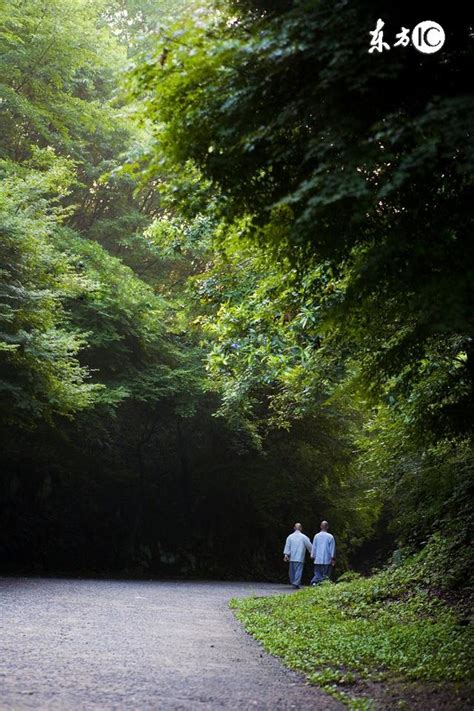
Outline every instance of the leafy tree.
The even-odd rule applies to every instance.
[[[464,17],[438,16],[448,35],[442,53],[425,58],[412,48],[395,48],[379,56],[368,53],[369,32],[383,16],[387,37],[418,21],[424,9],[361,1],[328,6],[318,0],[152,3],[145,0],[23,2],[6,0],[0,41],[1,185],[0,359],[3,529],[0,545],[8,569],[115,571],[130,574],[282,575],[280,544],[294,520],[302,518],[310,535],[321,518],[329,518],[337,534],[343,567],[374,529],[373,549],[380,560],[391,540],[386,523],[418,542],[458,517],[456,546],[468,538],[469,515],[466,504],[472,466],[472,252],[469,203],[472,169],[469,119],[473,100],[466,92],[470,53]],[[127,98],[120,83],[129,61],[134,62]]]
[[[71,163],[46,150],[36,152],[29,166],[18,167],[7,161],[1,163],[2,180],[0,185],[1,243],[1,372],[2,414],[7,421],[27,424],[44,417],[50,418],[55,414],[68,415],[92,405],[99,393],[99,387],[90,383],[89,371],[79,360],[79,351],[86,345],[86,332],[72,326],[67,313],[67,302],[92,289],[93,285],[86,275],[76,273],[72,262],[57,249],[55,242],[63,228],[61,224],[68,212],[59,203],[59,196],[66,194],[73,180]]]
[[[114,81],[113,68],[116,63],[123,63],[123,52],[100,17],[106,2],[91,4],[85,0],[72,3],[65,0],[33,0],[27,3],[17,0],[8,0],[2,4],[1,67],[2,83],[0,88],[2,120],[1,154],[19,161],[28,156],[32,144],[52,146],[58,151],[81,161],[93,162],[94,133],[99,125],[103,127],[105,118],[109,119],[108,131],[110,138],[117,129],[110,125],[111,112],[106,106]]]
[[[151,57],[136,66],[131,78],[131,91],[144,101],[144,113],[154,123],[155,149],[150,165],[166,165],[170,174],[177,173],[177,196],[181,206],[189,196],[181,190],[180,166],[190,161],[213,187],[219,214],[225,223],[219,235],[233,234],[266,246],[270,276],[246,291],[244,263],[233,263],[241,294],[222,306],[212,365],[220,367],[226,393],[248,393],[248,377],[263,384],[269,372],[290,370],[296,354],[283,356],[268,345],[276,336],[293,339],[305,312],[312,322],[309,333],[300,335],[299,367],[304,371],[317,333],[317,353],[311,360],[304,384],[331,372],[333,391],[351,398],[368,419],[367,441],[361,433],[362,469],[370,462],[382,481],[389,481],[392,502],[399,512],[396,524],[413,525],[414,508],[405,501],[420,501],[436,480],[436,469],[449,470],[444,496],[418,508],[417,534],[420,539],[454,512],[449,502],[461,501],[471,454],[473,369],[472,333],[473,275],[471,202],[473,161],[470,133],[473,99],[467,92],[472,56],[469,19],[441,8],[437,17],[447,33],[443,51],[426,57],[409,48],[369,54],[369,32],[382,16],[387,37],[431,14],[431,6],[366,2],[327,4],[314,0],[289,3],[241,2],[197,4],[167,32],[174,41],[164,62]],[[288,280],[296,294],[288,328],[277,329],[274,318],[287,298]],[[265,290],[278,272],[286,277],[265,304]],[[305,389],[292,385],[296,408]],[[260,295],[256,312],[246,302]],[[224,352],[236,334],[236,348]],[[419,466],[412,459],[414,450],[420,455]],[[327,397],[324,385],[318,396]],[[292,278],[286,264],[295,270]]]

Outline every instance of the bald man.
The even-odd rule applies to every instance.
[[[302,523],[295,523],[294,528],[294,532],[287,537],[284,549],[284,561],[289,563],[289,574],[290,584],[296,589],[300,588],[304,565],[306,551],[311,552],[312,548],[310,539],[306,535],[302,533]]]
[[[326,579],[330,579],[333,566],[334,566],[336,561],[335,556],[335,539],[328,531],[329,525],[327,521],[322,521],[320,525],[320,532],[315,535],[313,542],[311,556],[314,560],[314,575],[311,581],[311,585],[316,585]]]

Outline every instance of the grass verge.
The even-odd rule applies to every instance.
[[[370,578],[362,578],[351,574],[336,584],[324,583],[316,588],[308,588],[291,595],[231,601],[236,615],[248,632],[261,642],[267,651],[280,657],[286,665],[305,674],[309,681],[322,687],[354,709],[376,708],[371,698],[361,697],[361,688],[370,696],[370,688],[395,682],[398,687],[418,681],[424,683],[427,688],[438,682],[440,688],[449,690],[450,702],[456,704],[453,694],[466,687],[466,682],[473,677],[473,631],[465,609],[457,596],[455,605],[442,589],[433,588],[428,575],[430,550],[417,555],[398,568],[388,569]],[[401,691],[398,708],[406,708]]]

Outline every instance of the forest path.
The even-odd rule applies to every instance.
[[[330,711],[343,707],[319,690],[306,684],[301,676],[286,669],[244,632],[228,607],[229,599],[253,594],[266,595],[285,592],[288,587],[257,583],[121,581],[14,578],[0,578],[0,665],[0,709],[228,709],[309,709]]]

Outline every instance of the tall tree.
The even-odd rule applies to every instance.
[[[291,329],[306,305],[314,324],[306,342],[309,348],[317,332],[319,348],[310,366],[312,375],[330,370],[339,380],[338,390],[358,398],[361,410],[369,416],[362,467],[373,461],[381,481],[388,481],[392,502],[405,522],[416,519],[410,500],[419,504],[438,479],[434,471],[442,465],[448,481],[442,495],[418,508],[417,533],[419,539],[456,510],[461,511],[471,459],[473,368],[473,256],[470,199],[474,163],[470,126],[474,99],[467,91],[472,60],[471,23],[465,14],[439,9],[437,16],[447,35],[441,52],[424,56],[412,46],[395,46],[396,34],[433,14],[429,4],[355,2],[330,5],[314,0],[290,2],[222,2],[194,5],[190,13],[168,31],[170,49],[165,62],[149,60],[138,65],[132,77],[132,91],[143,98],[145,115],[155,123],[155,151],[151,160],[180,175],[182,165],[191,161],[212,186],[224,225],[268,249],[276,265],[286,260],[296,269],[295,283],[301,294],[299,306],[290,315]],[[371,35],[380,17],[389,49],[369,52]],[[244,347],[241,361],[237,350],[226,358],[243,373],[250,358],[258,358],[260,345],[255,344],[251,356]],[[267,304],[265,338],[270,341],[274,326],[269,324],[274,303]],[[243,326],[244,339],[251,339],[251,321]],[[231,309],[228,317],[235,331],[239,330]],[[381,456],[388,441],[391,455]],[[177,177],[177,197],[184,182]],[[191,195],[184,189],[182,203]]]

